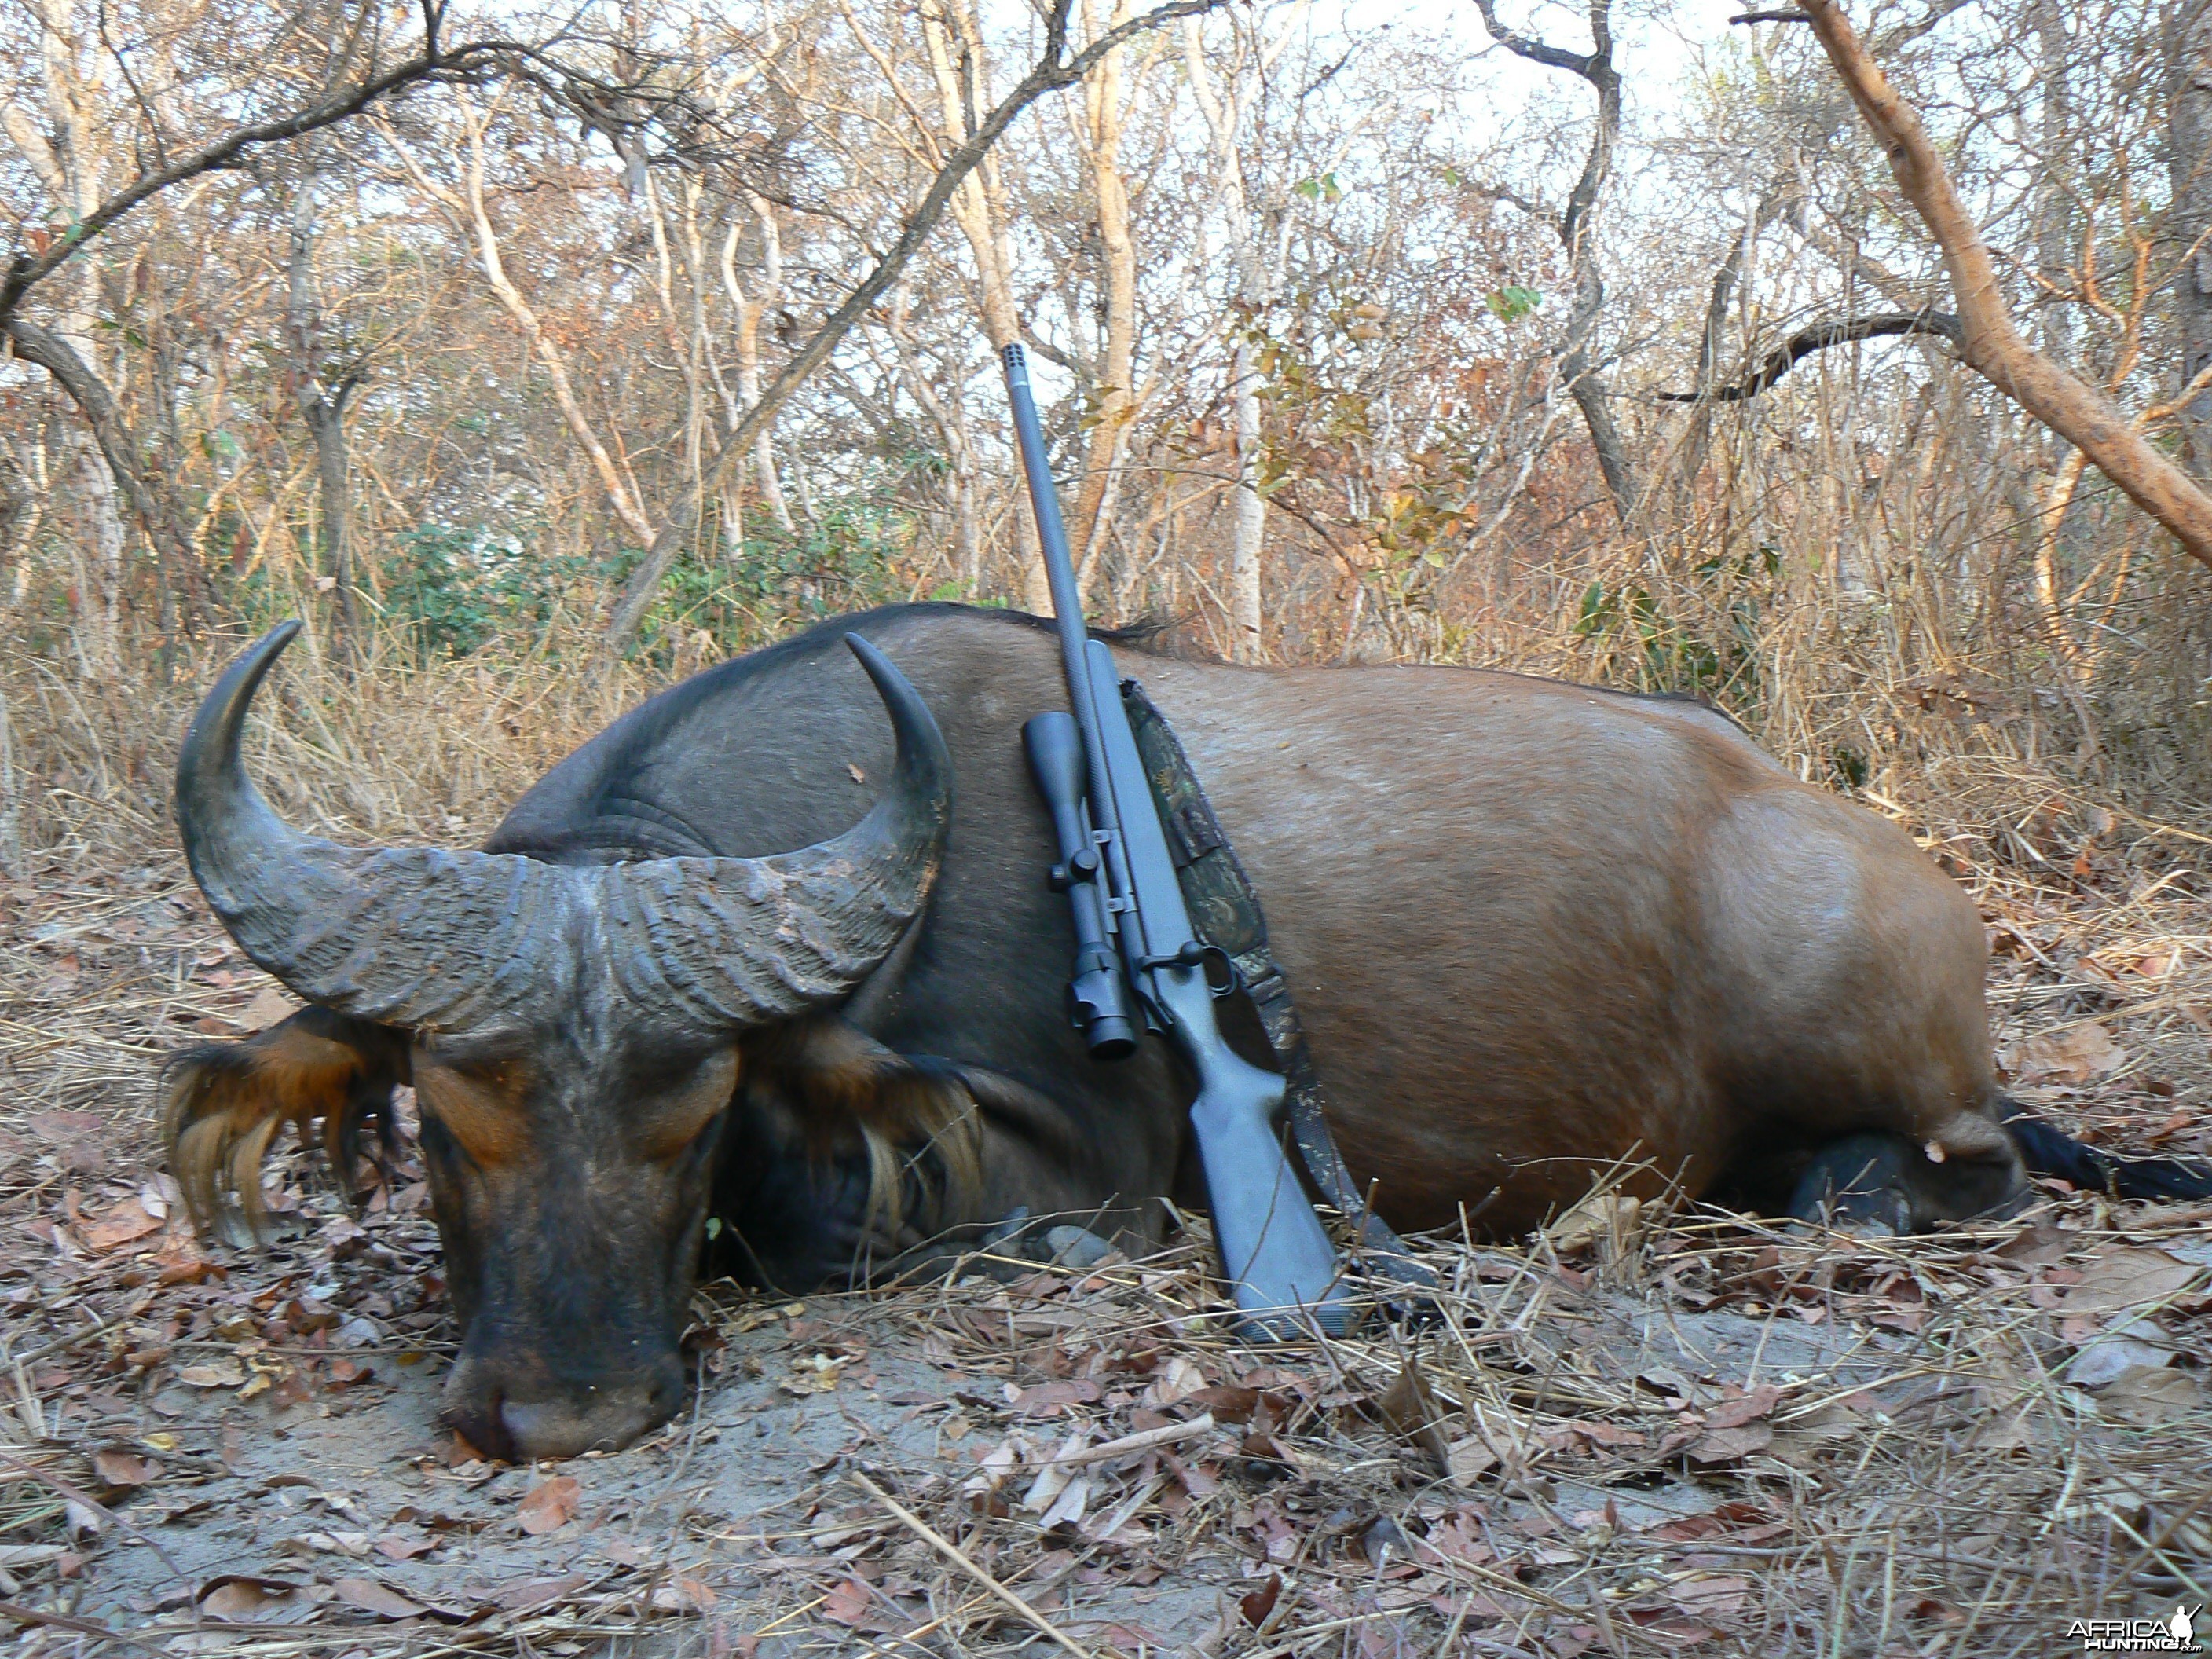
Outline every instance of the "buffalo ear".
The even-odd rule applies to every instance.
[[[980,1127],[976,1100],[965,1071],[939,1059],[900,1054],[836,1016],[787,1022],[750,1035],[740,1042],[740,1086],[746,1098],[817,1158],[863,1148],[871,1165],[870,1212],[896,1227],[902,1220],[904,1166],[927,1152],[943,1172],[945,1190],[937,1206],[963,1212],[981,1186]]]
[[[260,1164],[275,1134],[289,1121],[307,1140],[314,1120],[321,1120],[323,1146],[343,1187],[350,1193],[365,1135],[374,1129],[380,1154],[388,1157],[393,1148],[392,1091],[409,1081],[409,1047],[404,1033],[310,1006],[242,1042],[199,1045],[175,1054],[164,1067],[161,1087],[168,1162],[199,1238],[252,1248],[266,1243],[272,1231],[260,1181]]]

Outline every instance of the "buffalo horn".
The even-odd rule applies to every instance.
[[[789,1017],[848,994],[887,955],[925,898],[940,860],[952,804],[949,754],[927,708],[889,659],[857,635],[846,639],[881,696],[897,738],[892,787],[858,824],[837,838],[774,858],[680,857],[589,867],[558,866],[521,856],[423,848],[355,849],[300,835],[275,814],[246,775],[240,746],[246,714],[260,683],[301,626],[293,621],[271,632],[231,665],[196,713],[179,755],[176,806],[183,844],[195,879],[246,954],[307,1000],[365,1020],[446,1035],[527,1023],[533,1014],[587,1011],[723,1032]]]

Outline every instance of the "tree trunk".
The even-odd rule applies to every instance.
[[[1960,326],[1960,358],[2023,408],[2073,443],[2136,504],[2169,530],[2191,556],[2212,567],[2212,495],[2141,434],[2142,421],[2131,421],[2107,396],[2033,349],[2020,334],[2008,311],[1991,253],[1961,200],[1917,112],[1900,98],[1865,50],[1834,0],[1801,0],[1802,8],[1832,65],[1886,153],[1894,179],[1928,227],[1942,253],[1955,297]]]
[[[1133,347],[1136,322],[1137,270],[1127,188],[1120,167],[1123,52],[1119,49],[1106,54],[1086,85],[1086,133],[1101,250],[1101,283],[1104,301],[1104,337],[1094,424],[1073,519],[1077,544],[1079,588],[1087,601],[1092,592],[1108,538],[1120,465],[1136,413]],[[1129,0],[1115,0],[1110,25],[1121,25],[1129,15]],[[1095,6],[1085,4],[1091,33],[1097,33]]]
[[[565,355],[550,336],[507,271],[496,231],[489,218],[483,191],[484,155],[482,137],[489,118],[463,102],[465,142],[460,158],[463,189],[457,192],[435,181],[396,140],[392,146],[416,185],[453,211],[466,236],[472,237],[488,284],[529,343],[544,370],[565,423],[592,465],[617,520],[639,544],[650,547],[659,536],[628,485],[577,397],[568,376]]]
[[[2212,362],[2212,0],[2169,0],[2165,21],[2166,69],[2169,87],[2168,144],[2172,204],[2168,228],[2172,256],[2179,261],[2175,278],[2175,308],[2181,385],[2186,386]],[[2186,459],[2198,476],[2212,473],[2212,386],[2190,398],[2179,414]]]
[[[2033,24],[2038,35],[2039,64],[2041,179],[2038,206],[2037,258],[2041,294],[2038,303],[2039,348],[2055,361],[2064,362],[2071,356],[2073,309],[2063,295],[2069,284],[2075,244],[2073,198],[2069,191],[2071,168],[2062,164],[2075,142],[2069,72],[2073,45],[2059,0],[2033,0]]]
[[[1527,60],[1571,72],[1586,81],[1598,97],[1597,119],[1584,164],[1557,228],[1568,255],[1575,299],[1558,354],[1558,374],[1583,416],[1610,499],[1625,530],[1641,516],[1642,491],[1611,409],[1609,389],[1590,358],[1589,343],[1607,297],[1593,229],[1595,211],[1608,178],[1622,120],[1621,81],[1613,62],[1609,0],[1590,0],[1589,14],[1594,45],[1589,54],[1577,53],[1521,35],[1500,23],[1493,0],[1477,0],[1478,9],[1491,38]]]
[[[1011,288],[1011,258],[1002,216],[996,210],[1004,190],[994,188],[996,163],[988,157],[963,178],[951,198],[951,210],[970,248],[977,271],[980,315],[994,355],[1023,338]],[[981,35],[969,0],[926,0],[921,10],[924,40],[939,94],[943,141],[956,146],[970,137],[970,112],[981,106],[987,78]],[[1036,533],[1024,496],[1014,516],[1024,603],[1033,613],[1051,614],[1051,598]]]
[[[1237,483],[1233,492],[1230,581],[1230,654],[1236,662],[1255,663],[1265,659],[1263,585],[1267,508],[1261,487],[1260,470],[1264,437],[1256,348],[1249,337],[1250,319],[1239,317],[1229,386]],[[1218,200],[1238,275],[1238,301],[1255,308],[1268,298],[1267,270],[1254,230],[1251,205],[1237,146],[1241,110],[1237,88],[1232,85],[1217,95],[1204,56],[1199,22],[1187,20],[1183,36],[1185,66],[1193,94],[1209,130]]]
[[[79,509],[85,540],[73,550],[87,581],[100,583],[99,592],[82,589],[78,604],[90,632],[79,645],[88,665],[116,646],[125,529],[115,503],[118,495],[130,505],[159,556],[187,572],[198,569],[175,520],[138,469],[142,442],[124,419],[106,384],[59,329],[49,330],[17,313],[7,325],[6,335],[15,355],[46,369],[62,386],[83,417],[89,438],[69,428],[60,475],[76,472],[82,492]],[[198,605],[198,591],[189,589]]]
[[[342,655],[351,658],[362,649],[351,562],[349,468],[344,408],[354,383],[350,376],[343,378],[333,392],[326,392],[321,380],[320,306],[313,265],[316,173],[310,169],[295,187],[290,212],[287,321],[293,349],[291,374],[296,401],[314,441],[317,456],[319,514],[326,578],[331,584]]]
[[[734,258],[740,231],[733,221],[727,233],[722,250],[721,273],[738,318],[736,341],[738,407],[731,413],[732,428],[741,410],[758,403],[761,392],[759,328],[765,310],[782,298],[782,261],[780,231],[771,203],[750,193],[747,198],[763,237],[761,279],[750,295],[738,279]],[[754,441],[752,465],[761,500],[786,536],[795,536],[796,530],[777,471],[771,422],[763,424]]]
[[[0,576],[9,573],[37,525],[39,496],[25,474],[11,443],[0,439]]]
[[[1267,504],[1260,489],[1260,465],[1263,436],[1256,352],[1249,339],[1240,338],[1233,358],[1234,404],[1233,435],[1238,483],[1233,495],[1231,583],[1233,659],[1238,662],[1256,663],[1265,659],[1262,599],[1263,564],[1267,527]]]
[[[603,640],[611,653],[627,650],[665,571],[696,520],[702,493],[718,488],[737,462],[750,452],[752,439],[803,380],[826,360],[844,336],[896,281],[951,204],[951,199],[1016,116],[1041,96],[1078,82],[1127,34],[1116,31],[1071,56],[1064,54],[1065,38],[1048,28],[1044,56],[951,153],[947,154],[920,203],[902,219],[899,235],[867,274],[795,352],[726,440],[697,489],[687,492],[615,601]],[[1125,26],[1132,33],[1210,7],[1217,0],[1170,0]],[[804,490],[807,471],[797,475]]]
[[[70,429],[65,438],[61,477],[72,479],[77,530],[70,546],[76,581],[76,630],[80,657],[94,678],[111,680],[119,669],[119,615],[125,536],[117,502],[118,488],[140,495],[135,449],[120,447],[121,422],[98,370],[99,265],[88,252],[56,280],[60,291],[52,337],[76,372],[64,375],[35,356],[70,392],[94,431]],[[40,133],[26,120],[10,119],[9,132],[53,198],[58,228],[82,222],[100,204],[103,165],[97,142],[103,129],[97,82],[85,77],[70,0],[35,0],[32,8],[39,26],[48,133]],[[77,392],[96,389],[106,407],[107,431]]]

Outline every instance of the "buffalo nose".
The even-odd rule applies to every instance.
[[[495,1461],[512,1463],[520,1461],[496,1396],[465,1405],[449,1404],[438,1414],[442,1425],[459,1435],[477,1453]]]
[[[569,1458],[590,1450],[613,1451],[623,1449],[668,1418],[675,1402],[659,1399],[660,1389],[644,1388],[594,1389],[580,1400],[504,1401],[497,1409],[501,1425],[518,1462]]]
[[[509,1462],[568,1458],[592,1450],[620,1450],[665,1420],[680,1407],[685,1379],[681,1363],[672,1352],[655,1364],[562,1374],[530,1354],[465,1352],[446,1382],[441,1419],[485,1455]]]

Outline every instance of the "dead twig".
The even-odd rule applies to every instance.
[[[955,1545],[888,1495],[864,1474],[855,1470],[850,1477],[855,1484],[879,1502],[920,1537],[971,1577],[1004,1604],[1075,1659],[1093,1659],[1092,1656],[1021,1597],[999,1582]]]

